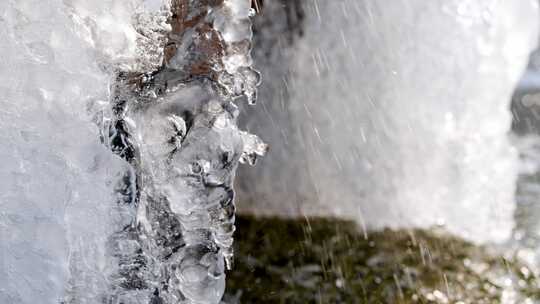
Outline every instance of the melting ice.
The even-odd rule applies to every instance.
[[[0,250],[0,303],[219,303],[224,289],[224,268],[231,265],[235,210],[232,183],[238,162],[252,163],[266,151],[266,145],[255,136],[239,130],[236,126],[238,110],[232,100],[243,97],[253,104],[260,75],[250,67],[251,11],[248,1],[229,0],[209,4],[203,1],[93,1],[43,1],[3,1],[1,8],[2,67],[1,134],[4,145],[0,153],[7,163],[0,172],[1,185]]]

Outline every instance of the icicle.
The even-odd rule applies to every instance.
[[[235,206],[233,184],[234,174],[240,162],[255,163],[256,157],[265,154],[267,147],[258,137],[239,130],[235,124],[239,112],[233,100],[244,96],[251,105],[255,102],[256,88],[260,81],[259,73],[251,68],[251,8],[247,0],[227,0],[220,4],[208,4],[204,1],[191,1],[177,0],[172,3],[171,29],[165,49],[163,65],[158,71],[142,74],[122,73],[115,87],[113,111],[115,115],[111,120],[111,149],[132,164],[135,170],[137,190],[136,221],[114,242],[119,243],[135,240],[136,248],[130,255],[119,258],[121,272],[111,277],[112,287],[109,299],[128,302],[143,299],[172,303],[218,303],[223,295],[225,284],[225,267],[232,268]]]

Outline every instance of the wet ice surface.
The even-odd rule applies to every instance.
[[[81,31],[88,28],[73,19],[72,1],[20,1],[1,1],[0,6],[1,65],[0,129],[2,165],[0,171],[0,303],[60,303],[71,274],[70,262],[76,261],[89,278],[96,278],[107,271],[103,258],[105,236],[110,226],[110,202],[114,200],[111,184],[125,166],[101,145],[98,133],[87,110],[89,104],[107,100],[108,75],[97,66],[96,54],[111,65],[115,58],[108,58],[86,37],[81,36]],[[89,290],[99,288],[93,280],[79,282]],[[103,17],[110,17],[114,10],[109,10]],[[103,3],[100,9],[107,10],[107,3]],[[122,20],[117,18],[116,23],[121,24]]]
[[[238,230],[235,241],[236,262],[235,271],[228,275],[226,303],[398,303],[402,304],[423,303],[457,304],[536,303],[540,299],[538,275],[534,272],[534,268],[528,267],[511,255],[504,255],[449,235],[438,229],[403,229],[372,232],[365,237],[354,223],[336,219],[323,218],[293,219],[252,217],[240,215],[237,219]]]
[[[537,12],[535,1],[502,2],[496,1],[401,1],[389,3],[378,1],[307,1],[302,8],[305,18],[300,27],[302,35],[295,35],[293,43],[279,32],[278,25],[268,26],[260,32],[275,37],[275,51],[260,49],[255,51],[268,86],[261,89],[261,107],[258,115],[247,122],[248,126],[268,140],[272,148],[270,155],[258,170],[246,169],[241,173],[251,177],[240,181],[241,195],[249,204],[240,206],[241,210],[286,216],[329,215],[352,218],[368,228],[444,225],[449,231],[475,241],[504,241],[510,236],[513,226],[514,198],[518,167],[517,153],[507,137],[511,122],[509,107],[510,96],[525,67],[529,53],[536,43]],[[283,68],[278,62],[285,62],[290,68]],[[289,17],[283,12],[278,19]]]
[[[0,154],[6,162],[1,171],[0,256],[0,303],[218,303],[223,292],[225,263],[230,264],[234,214],[232,182],[238,162],[252,163],[266,151],[266,145],[255,136],[239,130],[235,122],[238,112],[232,100],[243,95],[252,104],[255,100],[259,76],[250,66],[250,7],[242,1],[228,0],[211,10],[207,4],[193,1],[191,14],[206,13],[210,27],[204,22],[192,24],[194,29],[172,42],[194,48],[179,53],[162,68],[165,45],[171,26],[166,23],[171,11],[167,1],[33,1],[3,1],[0,5],[2,71],[0,75],[2,92],[0,118],[0,135],[4,142]],[[203,34],[217,35],[224,48],[206,60],[210,67],[207,75],[191,76],[186,70],[200,62],[207,37]]]

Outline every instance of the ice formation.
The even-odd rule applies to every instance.
[[[231,265],[234,224],[234,193],[232,185],[237,164],[241,162],[253,163],[267,148],[256,136],[236,128],[238,112],[233,100],[242,97],[251,103],[255,101],[259,75],[251,67],[251,8],[248,0],[205,1],[125,0],[82,1],[78,0],[10,1],[0,3],[1,70],[0,129],[3,146],[0,152],[5,162],[0,171],[0,303],[219,303],[224,289],[224,268]]]
[[[247,127],[261,135],[272,145],[272,151],[257,170],[243,169],[239,195],[247,204],[239,206],[240,210],[288,216],[333,215],[355,219],[368,228],[445,225],[448,230],[476,241],[500,241],[509,237],[513,224],[514,197],[517,171],[517,155],[507,136],[511,120],[509,106],[511,93],[526,65],[528,56],[537,39],[537,1],[445,0],[380,1],[376,0],[289,1],[289,11],[283,13],[281,1],[266,0],[263,9],[267,22],[260,26],[261,41],[270,41],[254,52],[257,64],[263,72],[265,83],[260,92],[259,114],[248,118]],[[293,21],[292,29],[282,29],[288,24],[285,20]],[[281,35],[288,31],[292,36]]]

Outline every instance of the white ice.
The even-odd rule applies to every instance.
[[[260,114],[248,123],[250,128],[270,143],[270,153],[256,170],[250,169],[242,180],[241,211],[289,216],[330,215],[354,219],[367,228],[396,227],[428,227],[442,224],[450,231],[475,241],[502,241],[508,238],[513,226],[514,197],[517,173],[517,155],[507,136],[511,121],[509,107],[512,92],[527,63],[529,53],[537,43],[537,1],[456,0],[360,1],[351,0],[325,1],[306,1],[305,35],[288,47],[286,40],[280,40],[281,57],[262,56],[267,65],[260,66],[270,90],[262,88]],[[291,64],[290,73],[282,72],[287,64]]]
[[[100,288],[99,277],[105,275],[107,268],[104,247],[107,232],[114,221],[111,211],[115,200],[112,191],[117,176],[126,166],[100,143],[98,130],[92,119],[96,109],[108,101],[112,68],[130,65],[136,67],[138,37],[132,24],[132,17],[142,6],[142,2],[132,1],[26,0],[6,0],[0,2],[0,156],[2,163],[0,167],[0,303],[29,303],[58,304],[63,298],[72,274],[80,270],[86,275],[72,289],[82,288],[88,295]],[[95,299],[82,299],[77,303],[97,303]]]

